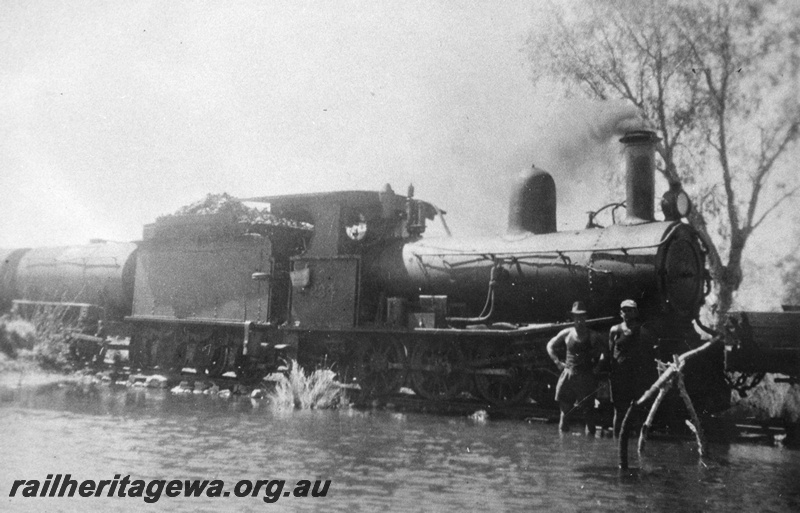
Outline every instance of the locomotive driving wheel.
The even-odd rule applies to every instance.
[[[140,346],[137,359],[140,363],[139,367],[146,369],[169,369],[171,363],[172,357],[170,350],[171,341],[174,336],[173,330],[149,326],[142,329],[141,336]]]
[[[411,385],[414,392],[424,398],[432,400],[443,400],[450,399],[468,388],[468,377],[464,353],[461,347],[454,342],[443,340],[420,340],[414,346],[410,360],[410,375]]]
[[[196,371],[200,375],[204,374],[210,377],[220,377],[231,367],[235,356],[233,351],[229,344],[230,334],[216,330],[203,336],[203,341],[196,349],[194,355]]]
[[[210,377],[221,377],[231,365],[234,356],[230,347],[222,345],[216,345],[209,354],[208,363],[205,369],[205,373]]]
[[[509,343],[487,343],[477,350],[478,361],[482,363],[481,368],[477,369],[474,377],[476,388],[481,397],[493,405],[502,406],[508,406],[517,404],[527,399],[530,395],[532,383],[530,377],[530,371],[523,366],[523,358],[520,351]]]
[[[361,388],[362,392],[368,395],[384,395],[397,392],[406,379],[406,365],[407,361],[405,348],[399,341],[378,341],[374,340],[359,343],[356,350],[356,363],[354,371],[357,382]]]
[[[193,347],[183,341],[180,341],[175,344],[169,364],[169,370],[172,372],[180,372],[192,360]]]

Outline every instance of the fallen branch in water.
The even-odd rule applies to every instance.
[[[630,423],[634,413],[641,409],[654,395],[658,394],[642,427],[639,440],[638,449],[640,454],[644,451],[645,441],[658,409],[670,389],[676,385],[691,417],[691,421],[687,420],[687,424],[694,433],[698,444],[698,450],[701,457],[706,454],[704,438],[699,419],[685,387],[682,371],[686,361],[707,350],[721,341],[722,337],[716,337],[700,346],[679,356],[675,354],[673,362],[665,365],[661,375],[649,389],[636,401],[632,402],[624,418],[619,435],[619,468],[628,469],[628,442],[630,431]]]

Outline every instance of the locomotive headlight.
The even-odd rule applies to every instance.
[[[672,187],[662,196],[661,207],[666,220],[677,220],[688,215],[691,211],[692,206],[691,201],[687,193],[678,185]]]

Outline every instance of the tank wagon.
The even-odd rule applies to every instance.
[[[1,297],[27,301],[70,300],[102,305],[107,318],[124,320],[130,328],[130,365],[134,368],[218,376],[228,373],[253,380],[277,369],[283,358],[294,357],[306,366],[332,365],[343,378],[358,384],[365,393],[388,394],[407,386],[426,399],[450,399],[466,393],[498,406],[529,400],[550,404],[558,372],[545,352],[546,341],[568,324],[562,322],[573,301],[581,300],[589,307],[590,323],[603,332],[614,322],[621,299],[634,298],[657,339],[664,359],[700,345],[693,324],[708,287],[704,249],[694,228],[682,221],[690,206],[685,192],[670,189],[662,200],[663,221],[654,218],[655,133],[626,133],[627,193],[625,204],[612,205],[615,223],[600,228],[592,216],[585,230],[556,231],[556,183],[547,172],[533,167],[518,183],[511,201],[508,233],[499,237],[470,238],[425,236],[432,222],[444,223],[443,210],[414,197],[413,187],[403,197],[387,186],[382,191],[352,191],[260,197],[244,199],[248,216],[239,211],[191,212],[160,218],[146,227],[138,244],[97,243],[81,248],[25,250],[4,253]],[[690,387],[700,408],[711,412],[728,406],[721,354],[695,362]]]
[[[134,281],[136,244],[95,240],[87,245],[20,249],[0,252],[0,301],[4,310],[10,308],[23,315],[30,316],[48,309],[58,309],[57,316],[66,323],[79,321],[86,325],[96,325],[97,320],[120,321],[130,313]]]

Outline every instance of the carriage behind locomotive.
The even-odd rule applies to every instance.
[[[253,198],[246,201],[255,217],[228,211],[168,215],[145,227],[142,241],[135,245],[101,242],[78,248],[42,248],[9,253],[3,264],[4,295],[18,299],[98,303],[130,333],[130,368],[209,376],[259,377],[274,370],[288,357],[305,364],[333,366],[344,380],[356,382],[366,394],[388,394],[407,386],[427,399],[446,399],[468,394],[498,405],[532,399],[541,403],[551,402],[556,370],[545,351],[545,342],[565,325],[564,316],[575,299],[586,302],[596,329],[608,330],[621,299],[635,298],[659,339],[659,349],[665,357],[697,346],[700,340],[691,324],[704,300],[704,251],[694,230],[680,219],[685,213],[685,194],[671,189],[664,197],[664,221],[654,220],[654,133],[637,131],[622,139],[627,151],[627,210],[618,222],[603,229],[592,222],[585,230],[557,232],[555,185],[549,174],[534,167],[520,180],[511,203],[508,234],[497,238],[424,237],[427,225],[443,215],[433,204],[391,191],[352,191]],[[698,369],[694,390],[718,389],[722,371],[720,357]],[[55,288],[31,285],[57,282],[56,277],[71,285],[52,298]]]

